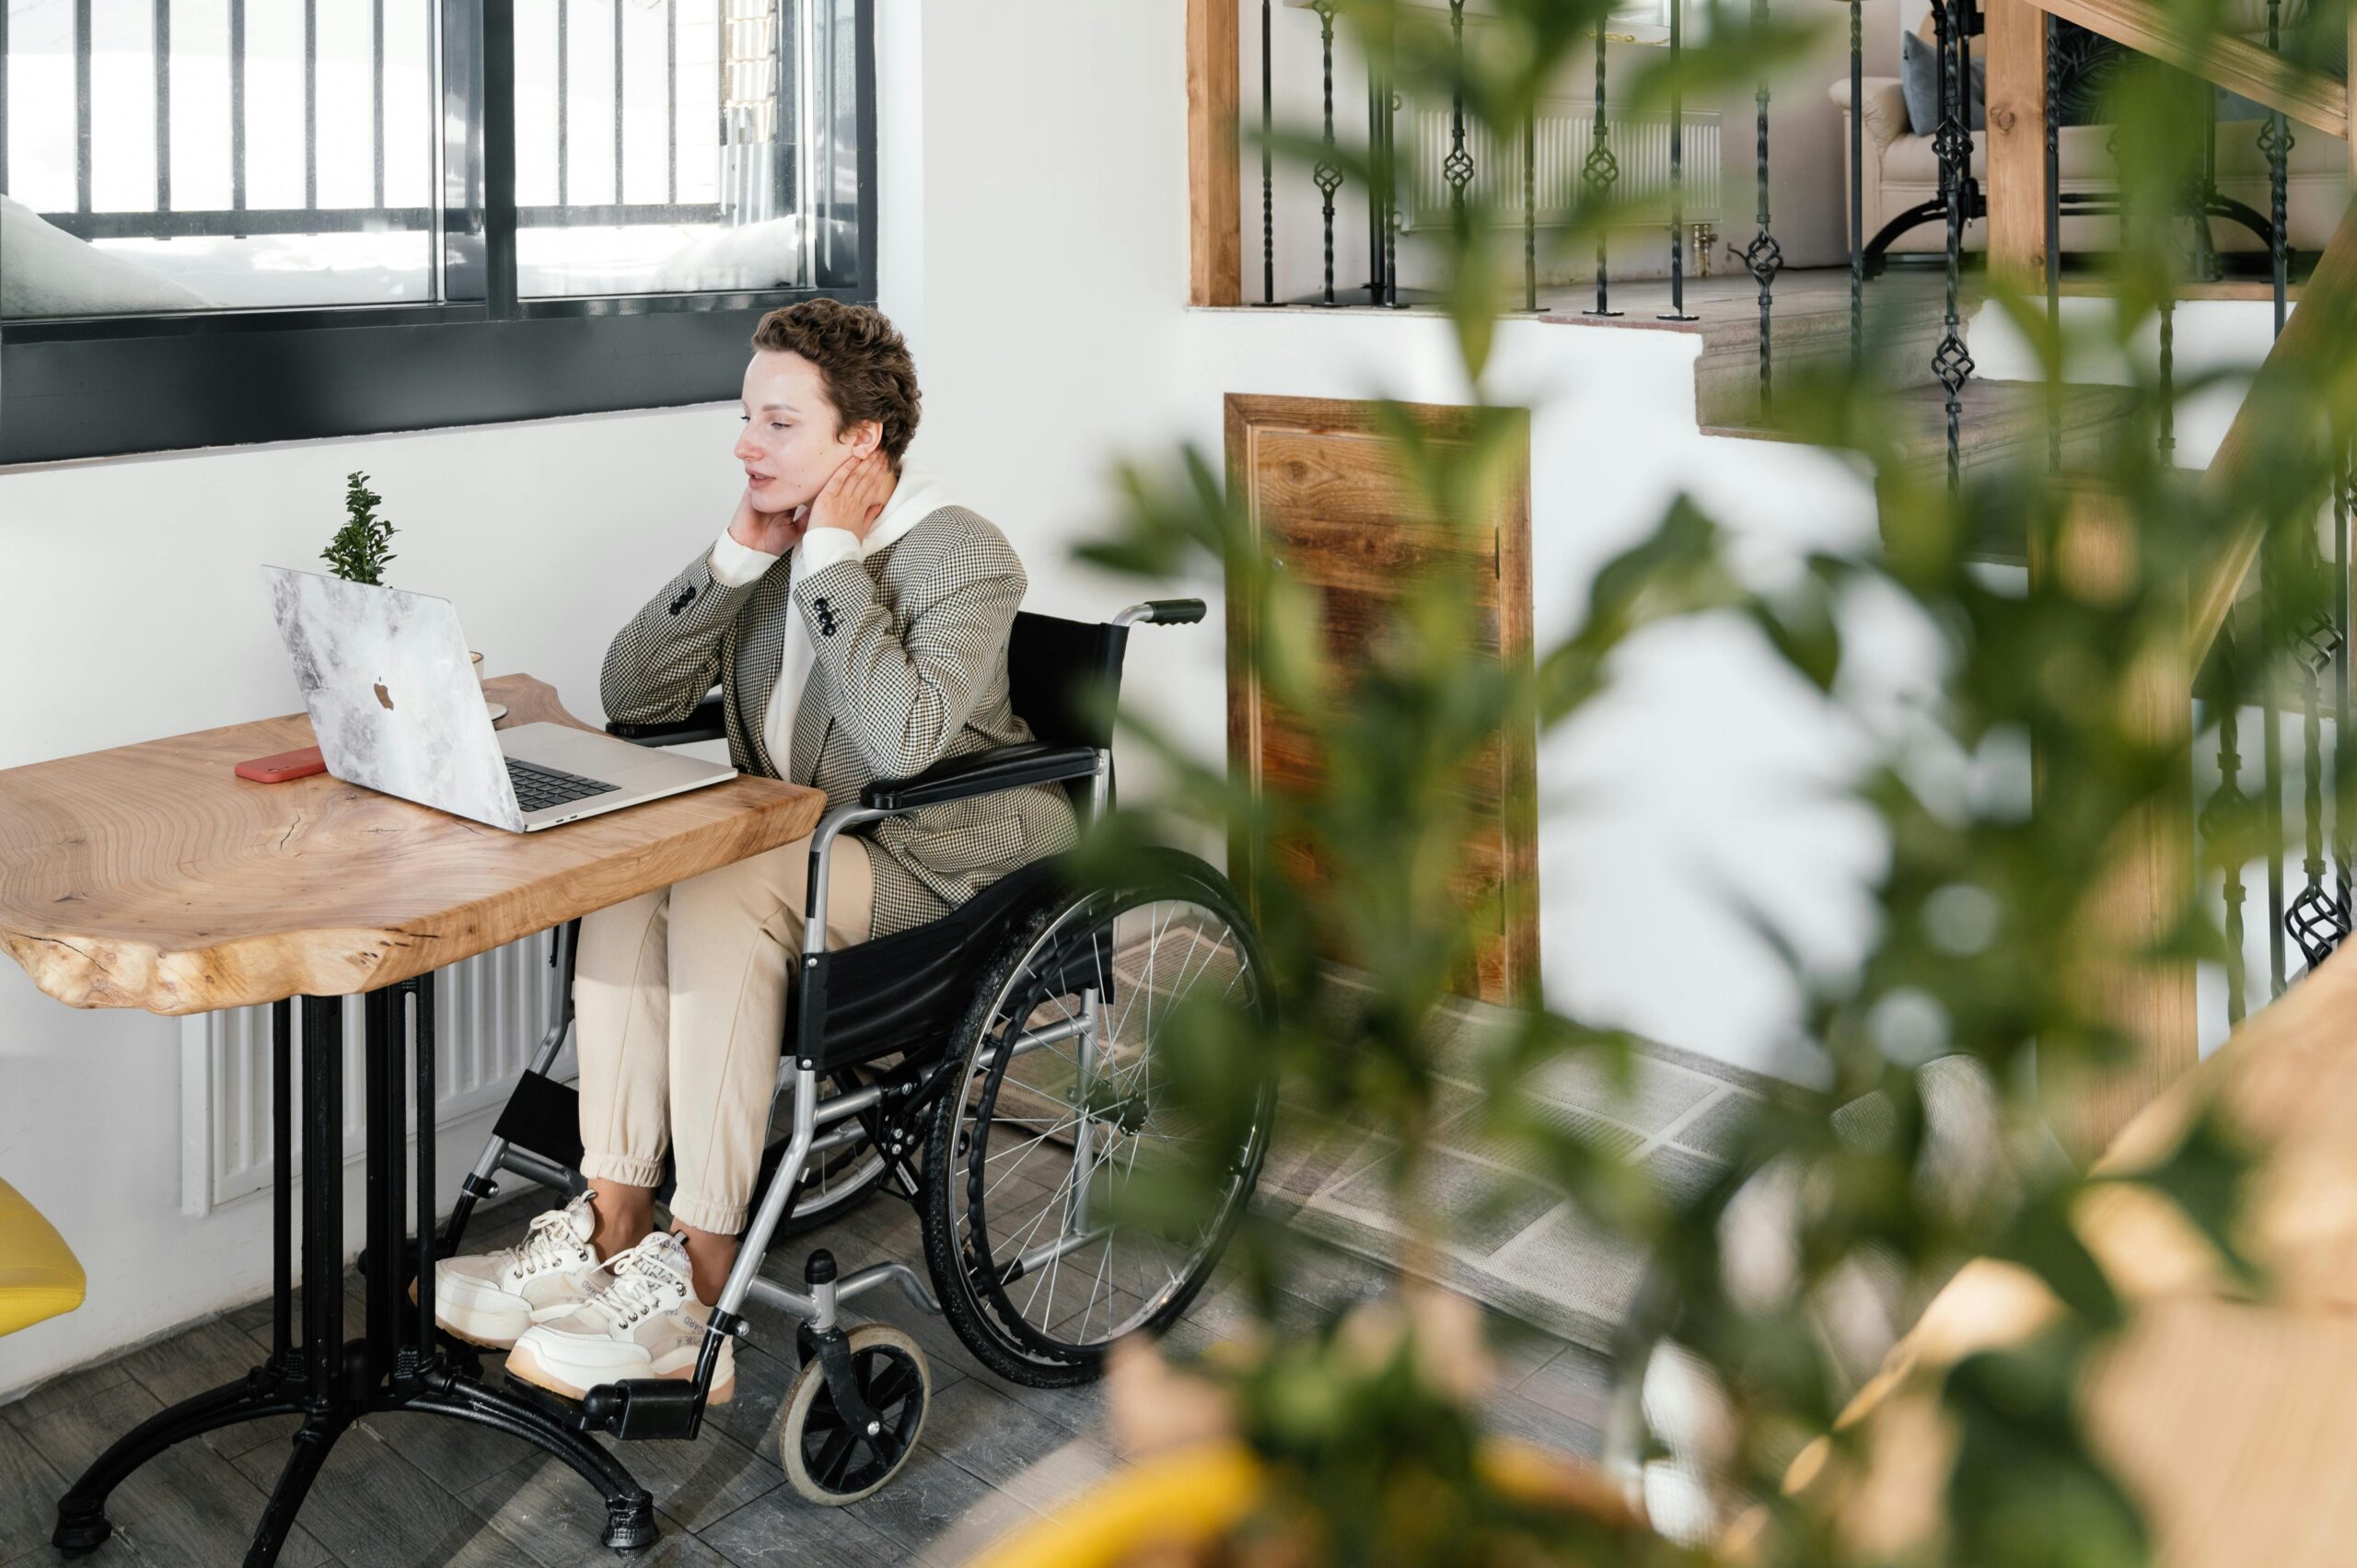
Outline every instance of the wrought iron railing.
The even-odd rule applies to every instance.
[[[1309,179],[1318,196],[1322,268],[1318,287],[1300,302],[1279,299],[1277,177],[1270,147],[1276,116],[1276,0],[1260,0],[1260,306],[1306,302],[1328,307],[1399,308],[1404,301],[1398,274],[1398,237],[1404,226],[1397,122],[1399,107],[1379,48],[1369,61],[1364,164],[1373,178],[1367,196],[1368,281],[1363,286],[1341,283],[1338,197],[1347,181],[1335,106],[1337,0],[1296,0],[1318,23],[1319,127],[1325,155],[1313,161]],[[1667,120],[1666,238],[1671,305],[1664,319],[1695,319],[1684,306],[1689,238],[1684,203],[1689,162],[1686,143],[1691,125],[1681,102],[1674,100]],[[1594,129],[1576,180],[1589,202],[1601,208],[1620,188],[1624,173],[1608,108],[1608,32],[1596,37]],[[1526,310],[1539,309],[1538,230],[1542,208],[1561,192],[1541,193],[1538,124],[1535,117],[1521,127],[1519,199]],[[1767,87],[1759,89],[1757,177],[1760,194],[1759,228],[1749,247],[1735,253],[1759,281],[1764,322],[1772,308],[1773,279],[1782,261],[1767,224]],[[1481,170],[1482,149],[1472,137],[1460,91],[1450,97],[1447,151],[1439,166],[1460,219]],[[1604,232],[1598,229],[1593,315],[1618,316],[1609,304],[1609,269]],[[1451,39],[1460,52],[1465,48],[1466,0],[1447,0]],[[1666,41],[1675,62],[1686,48],[1679,6],[1671,6]],[[1765,0],[1755,0],[1755,15],[1765,17]]]

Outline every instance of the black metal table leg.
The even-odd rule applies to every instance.
[[[287,1003],[273,1013],[275,1174],[273,1191],[273,1350],[248,1376],[159,1411],[110,1446],[60,1500],[53,1544],[68,1551],[95,1549],[111,1533],[104,1504],[112,1489],[149,1458],[181,1441],[236,1423],[291,1413],[304,1418],[246,1554],[247,1568],[270,1568],[332,1445],[356,1419],[377,1411],[413,1411],[485,1424],[527,1441],[567,1463],[603,1495],[607,1510],[604,1543],[618,1550],[644,1547],[657,1538],[651,1496],[606,1449],[522,1401],[453,1369],[421,1331],[402,1332],[412,1193],[404,1177],[407,1138],[405,993],[419,997],[421,1051],[432,1051],[430,976],[367,993],[363,1000],[367,1282],[364,1332],[343,1341],[343,1031],[341,998],[303,997],[303,1334],[299,1350],[290,1342],[292,1312]],[[414,1235],[434,1236],[430,1155],[424,1155],[417,1174]],[[420,1138],[430,1137],[433,1124],[432,1063],[419,1062]]]

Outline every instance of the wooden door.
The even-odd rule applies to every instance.
[[[1531,655],[1527,424],[1521,420],[1511,473],[1483,527],[1457,528],[1436,516],[1403,476],[1372,403],[1232,394],[1225,401],[1230,494],[1242,498],[1255,539],[1318,603],[1323,646],[1341,679],[1332,701],[1347,702],[1349,672],[1390,621],[1404,585],[1453,561],[1477,587],[1477,646],[1527,669]],[[1499,736],[1463,782],[1477,808],[1459,892],[1466,899],[1502,889],[1498,927],[1485,934],[1472,972],[1460,981],[1467,994],[1501,1003],[1538,978],[1534,734]],[[1315,785],[1322,766],[1298,724],[1265,696],[1252,674],[1259,634],[1246,595],[1230,584],[1228,624],[1230,762],[1251,787]],[[1411,404],[1407,410],[1431,440],[1464,442],[1471,434],[1471,410]],[[1280,843],[1272,851],[1287,874],[1315,880],[1320,873],[1306,849]],[[1239,881],[1249,887],[1254,848],[1240,839],[1231,849]],[[1355,961],[1329,933],[1327,951],[1344,962]]]

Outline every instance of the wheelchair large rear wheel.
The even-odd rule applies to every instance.
[[[1176,1321],[1209,1277],[1250,1195],[1265,1154],[1274,1109],[1273,983],[1254,934],[1225,878],[1193,855],[1156,854],[1146,875],[1110,889],[1066,896],[1033,912],[994,959],[958,1034],[959,1075],[935,1104],[928,1141],[923,1227],[928,1264],[951,1327],[983,1364],[1008,1379],[1034,1387],[1076,1384],[1099,1376],[1108,1346],[1131,1332],[1159,1333]],[[1171,1093],[1166,1031],[1182,1002],[1217,1002],[1244,1074],[1224,1116],[1182,1109]],[[1181,1165],[1212,1178],[1184,1222],[1150,1231],[1132,1221],[1134,1198]]]

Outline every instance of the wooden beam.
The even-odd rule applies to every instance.
[[[1186,75],[1190,187],[1190,304],[1203,306],[1232,306],[1241,304],[1241,190],[1237,154],[1238,92],[1238,14],[1236,0],[1186,0]]]
[[[2028,0],[1984,0],[1988,43],[1986,122],[1988,144],[1989,260],[1992,278],[2025,292],[2043,288],[2046,261],[2046,212],[2049,198],[2045,155],[2047,80],[2044,13]]]
[[[2041,8],[2137,51],[2155,56],[2334,137],[2347,139],[2349,96],[2343,84],[2321,73],[2298,68],[2258,44],[2226,34],[2212,32],[2147,0],[2037,0]]]
[[[2065,1146],[2084,1162],[2099,1156],[2129,1119],[2195,1065],[2198,1059],[2195,976],[2190,961],[2145,957],[2175,930],[2192,894],[2196,852],[2189,800],[2147,804],[2121,821],[2114,831],[2109,865],[2074,925],[2083,938],[2067,960],[2082,1005],[2136,1042],[2132,1060],[2101,1071],[2041,1052],[2040,1084],[2049,1120]],[[2116,600],[2138,589],[2142,571],[2134,520],[2122,498],[2090,485],[2078,485],[2049,551],[2034,539],[2030,567],[2034,581],[2091,601]],[[2142,651],[2121,682],[2121,725],[2142,743],[2189,748],[2191,665],[2182,645],[2173,642]]]

